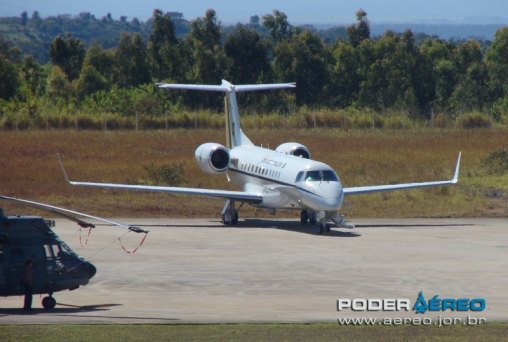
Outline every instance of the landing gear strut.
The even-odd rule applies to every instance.
[[[309,214],[307,210],[302,210],[300,216],[301,223],[302,225],[306,225],[308,222],[309,218]]]
[[[43,308],[49,310],[54,309],[54,308],[56,305],[56,301],[52,296],[52,294],[48,294],[50,295],[45,297],[42,299],[42,304]]]
[[[231,200],[226,200],[223,208],[221,212],[221,222],[225,225],[237,225],[239,217],[238,212],[238,211],[235,207],[235,202]]]
[[[321,235],[326,232],[330,232],[330,225],[325,221],[327,220],[323,220],[319,222],[319,233],[317,234]]]

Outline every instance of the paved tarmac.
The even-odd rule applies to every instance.
[[[486,298],[486,309],[481,312],[456,313],[446,312],[442,316],[471,316],[508,322],[508,219],[354,219],[357,228],[350,230],[334,228],[328,235],[318,236],[314,227],[302,227],[296,220],[242,220],[238,227],[224,227],[215,219],[166,219],[122,219],[123,222],[148,225],[150,232],[145,242],[137,253],[128,256],[121,247],[117,238],[126,232],[120,228],[99,225],[92,233],[86,247],[80,247],[79,231],[74,223],[58,219],[55,230],[78,254],[94,263],[99,271],[89,284],[76,290],[56,293],[57,307],[52,311],[42,310],[39,295],[34,296],[34,310],[28,314],[20,310],[23,297],[0,298],[0,323],[173,323],[196,322],[286,322],[336,321],[338,317],[427,317],[410,311],[367,313],[337,310],[337,298],[409,298],[413,304],[422,290],[428,300],[435,294],[442,298]],[[128,248],[134,248],[141,239],[140,235],[129,233],[121,238]]]

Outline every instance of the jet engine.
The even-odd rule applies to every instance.
[[[296,156],[299,156],[306,159],[310,159],[311,155],[309,149],[305,146],[299,143],[295,142],[287,142],[289,143],[284,143],[278,146],[276,149],[277,152],[288,154]]]
[[[222,145],[217,143],[204,143],[197,148],[195,152],[195,157],[198,164],[202,171],[213,174],[214,173],[220,173],[226,171],[229,165],[230,161],[230,157],[228,149]]]

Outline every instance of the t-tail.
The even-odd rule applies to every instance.
[[[225,109],[226,131],[226,147],[231,148],[242,145],[254,145],[242,131],[240,125],[240,120],[236,96],[236,92],[241,92],[267,90],[277,89],[292,88],[296,87],[295,83],[256,84],[250,85],[234,85],[223,79],[221,85],[208,85],[186,84],[172,84],[160,83],[156,84],[161,88],[170,89],[193,90],[225,92]]]

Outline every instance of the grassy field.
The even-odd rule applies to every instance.
[[[165,325],[6,325],[0,326],[0,340],[5,341],[103,341],[107,340],[122,341],[238,341],[246,342],[253,341],[349,341],[353,340],[368,341],[507,341],[508,325],[501,323],[491,323],[480,326],[455,326],[447,327],[425,326],[341,326],[329,323],[314,323],[310,324],[227,324]]]
[[[134,192],[76,188],[65,184],[54,153],[61,153],[71,178],[79,180],[136,183],[146,182],[148,177],[145,166],[184,163],[183,186],[236,189],[226,182],[225,175],[206,175],[199,170],[194,160],[194,150],[200,144],[206,142],[225,142],[223,130],[208,130],[181,129],[154,131],[9,131],[0,133],[0,193],[25,198],[47,202],[99,215],[122,217],[170,217],[217,216],[222,206],[222,201],[204,198]],[[314,159],[321,160],[336,169],[344,186],[353,186],[447,179],[451,178],[458,151],[462,151],[463,157],[459,185],[451,187],[358,196],[345,200],[344,213],[350,217],[434,217],[508,216],[508,175],[487,175],[481,163],[491,151],[508,146],[508,129],[446,130],[435,129],[375,130],[304,129],[298,130],[261,129],[251,129],[245,132],[255,143],[274,148],[282,142],[297,141],[308,146]],[[241,217],[270,216],[269,212],[245,206],[241,212]],[[28,209],[2,204],[11,213],[28,213]],[[277,214],[286,217],[299,214],[288,211]]]

